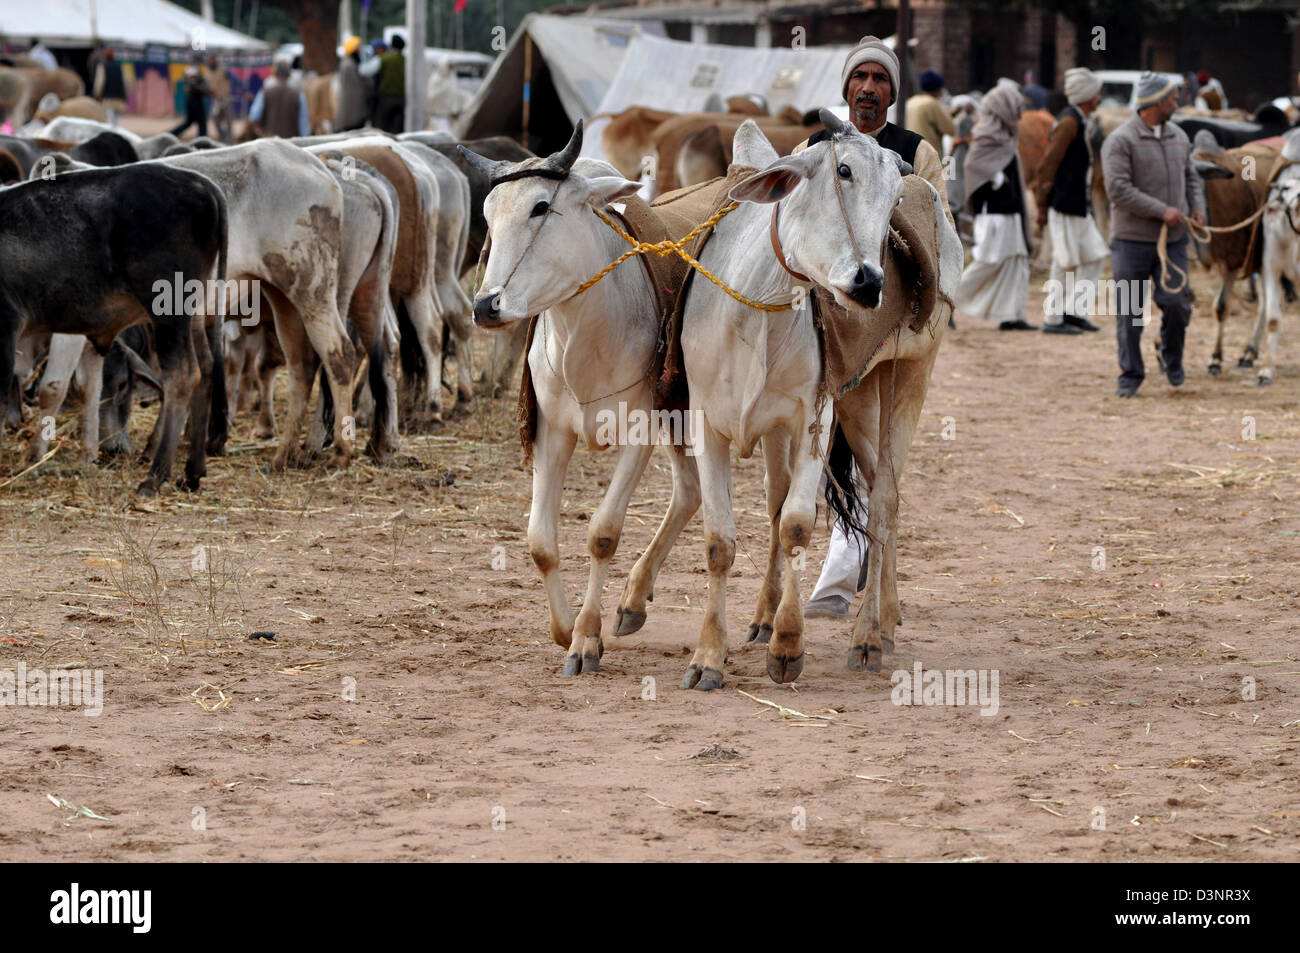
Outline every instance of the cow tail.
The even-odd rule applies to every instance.
[[[829,511],[834,514],[836,520],[861,549],[869,534],[858,515],[865,510],[864,502],[860,497],[853,467],[853,456],[851,448],[837,420],[833,425],[833,436],[826,460],[827,475],[824,496]]]
[[[229,411],[224,362],[224,315],[219,315],[209,339],[212,352],[212,379],[210,391],[209,437],[208,446],[223,448],[229,435]],[[224,193],[214,184],[211,189],[217,200],[217,226],[219,242],[216,277],[219,288],[224,288],[228,257],[228,209]]]

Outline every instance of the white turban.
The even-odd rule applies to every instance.
[[[1102,83],[1087,67],[1076,67],[1066,70],[1065,75],[1065,93],[1070,104],[1077,105],[1090,101],[1101,91]]]

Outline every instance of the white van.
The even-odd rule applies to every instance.
[[[1136,93],[1139,80],[1145,71],[1135,70],[1101,70],[1092,72],[1102,83],[1100,107],[1113,107],[1134,109],[1137,97]],[[1181,75],[1174,73],[1160,73],[1159,75],[1169,78],[1181,89],[1183,79]]]

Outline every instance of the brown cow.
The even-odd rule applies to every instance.
[[[732,158],[731,148],[737,129],[747,119],[753,119],[779,155],[789,155],[797,145],[822,128],[819,121],[807,125],[790,123],[774,117],[756,118],[742,114],[689,113],[673,117],[660,125],[651,137],[657,155],[656,184],[660,194],[725,175]]]
[[[1196,166],[1204,181],[1209,224],[1218,227],[1235,225],[1255,213],[1267,199],[1269,183],[1281,160],[1279,150],[1262,143],[1251,143],[1242,147],[1215,152],[1201,151],[1194,154]],[[1212,234],[1205,263],[1220,276],[1220,289],[1215,298],[1214,306],[1217,328],[1215,346],[1207,372],[1216,376],[1221,373],[1224,323],[1232,296],[1234,283],[1240,272],[1251,274],[1262,270],[1263,231],[1258,224],[1232,232]],[[1252,367],[1257,350],[1248,345],[1238,363],[1240,367]]]

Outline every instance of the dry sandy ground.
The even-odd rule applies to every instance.
[[[1189,335],[1189,382],[1177,393],[1153,371],[1137,401],[1115,400],[1113,323],[1084,339],[1001,333],[966,319],[945,340],[904,488],[899,568],[905,625],[883,675],[847,671],[848,622],[810,621],[805,672],[794,687],[766,679],[761,649],[737,646],[755,599],[766,540],[758,459],[740,463],[736,484],[741,546],[731,588],[731,653],[722,690],[707,695],[677,688],[697,633],[705,579],[698,518],[667,562],[645,630],[628,640],[609,639],[600,674],[565,679],[524,539],[530,485],[513,436],[512,401],[493,401],[437,438],[407,439],[407,466],[261,475],[270,453],[241,422],[227,459],[212,461],[201,495],[128,503],[140,466],[84,472],[61,457],[0,491],[0,636],[0,665],[102,669],[105,699],[99,718],[67,708],[0,709],[0,849],[8,860],[349,860],[1295,860],[1300,852],[1300,539],[1300,351],[1290,343],[1272,389],[1254,389],[1250,371],[1204,377],[1211,340],[1208,285],[1198,279],[1202,303]],[[999,708],[892,705],[890,670],[996,669]],[[607,477],[609,458],[581,453],[571,469],[562,534],[566,586],[576,604],[585,582],[584,527]],[[658,456],[636,499],[604,600],[607,628],[632,560],[649,539],[669,492],[667,461]],[[825,532],[812,547],[805,595],[824,554]],[[20,468],[12,433],[0,459],[5,474]],[[741,691],[814,717],[786,718]],[[1240,317],[1229,334],[1233,362],[1246,333]],[[102,821],[51,804],[49,795],[92,810]],[[76,446],[71,416],[59,434]]]

